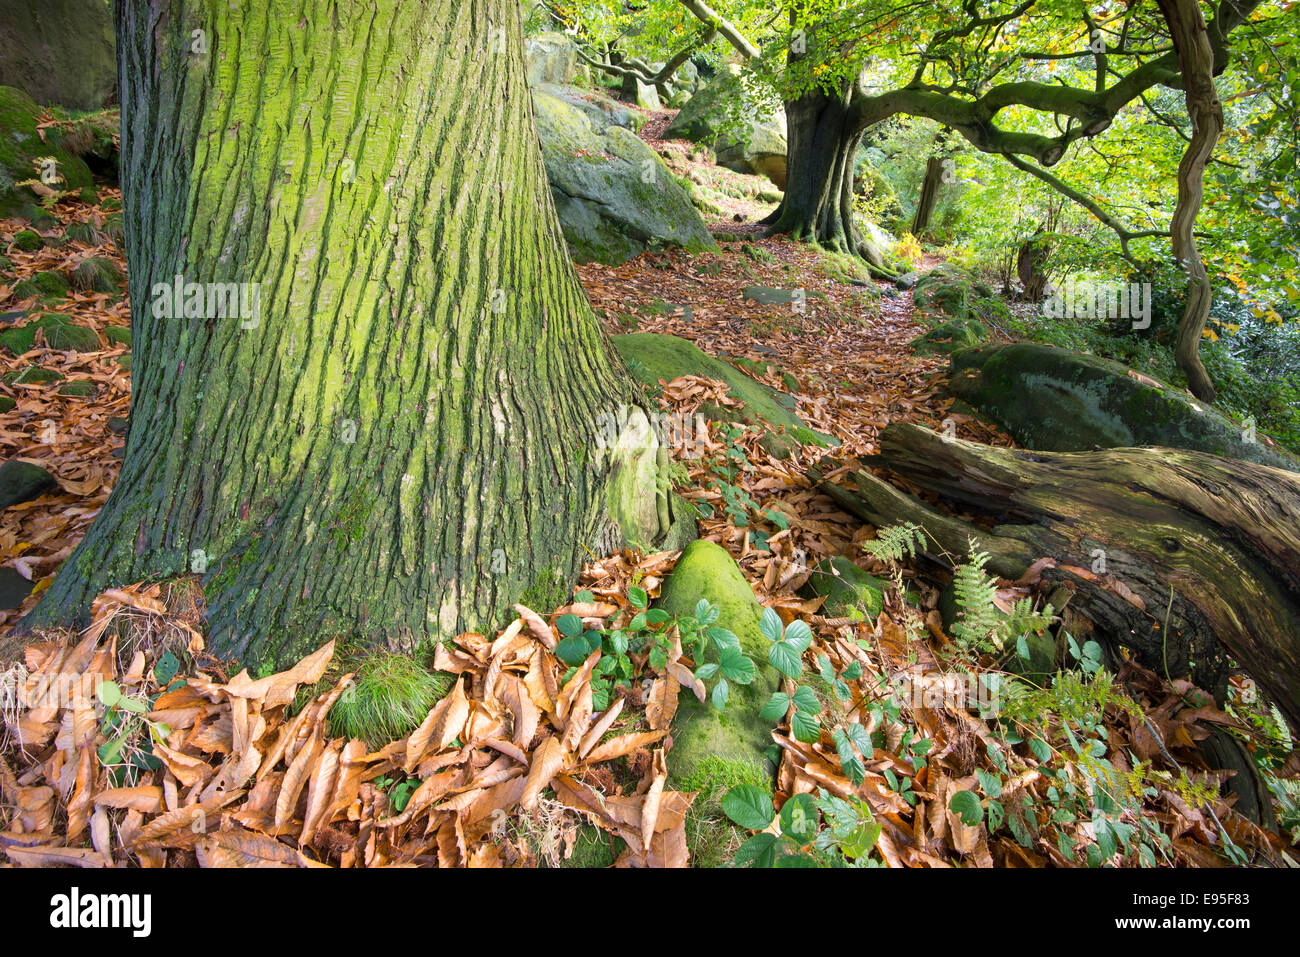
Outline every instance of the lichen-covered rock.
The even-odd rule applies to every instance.
[[[949,391],[987,415],[1026,448],[1048,451],[1084,451],[1099,447],[1159,446],[1201,451],[1300,472],[1300,458],[1269,443],[1266,437],[1243,428],[1213,407],[1176,388],[1136,372],[1119,363],[1050,346],[1028,343],[1013,343],[953,353]]]
[[[675,245],[697,253],[718,248],[689,198],[658,155],[629,130],[616,126],[594,127],[585,111],[546,93],[534,92],[535,115],[545,166],[560,223],[575,261],[619,264],[632,258],[652,244]]]
[[[0,168],[0,216],[12,215],[29,207],[38,197],[31,187],[16,185],[31,180],[41,180],[45,160],[54,160],[51,169],[55,179],[52,188],[67,191],[77,191],[92,184],[92,176],[89,168],[83,160],[56,143],[43,140],[37,130],[40,108],[23,92],[12,87],[0,86]]]
[[[769,642],[760,631],[762,609],[735,561],[721,546],[701,539],[688,545],[665,585],[658,606],[675,615],[693,615],[698,602],[705,598],[719,610],[718,625],[736,634],[745,653],[755,661],[755,679],[747,686],[732,685],[726,709],[720,712],[683,690],[672,728],[673,746],[668,758],[670,781],[690,780],[708,758],[738,764],[760,772],[764,770],[764,752],[771,744],[772,723],[758,716],[760,710],[779,686],[779,676],[767,661]]]
[[[95,110],[106,102],[115,87],[117,75],[114,38],[109,5],[102,0],[7,0],[0,7],[0,85],[16,87],[40,104],[55,104],[72,109]],[[11,129],[0,120],[0,129]]]
[[[637,133],[644,124],[644,117],[624,104],[599,92],[556,84],[541,84],[534,87],[534,93],[541,93],[557,98],[583,111],[595,129],[601,130],[610,125],[624,127]]]
[[[787,126],[784,111],[775,99],[764,96],[757,84],[742,77],[739,66],[731,65],[695,92],[664,133],[665,138],[686,139],[714,148],[719,164],[740,172],[764,175],[783,190],[786,183]]]
[[[806,597],[827,597],[819,614],[829,618],[847,617],[862,621],[875,621],[883,607],[883,584],[881,580],[869,574],[843,555],[819,561],[800,593]]]
[[[545,84],[567,84],[573,82],[579,72],[579,62],[575,41],[563,32],[549,32],[525,38],[525,54],[527,78],[530,85]]]
[[[913,350],[920,354],[950,354],[957,351],[974,347],[989,341],[991,337],[988,328],[977,319],[968,317],[951,319],[934,327],[911,343]]]

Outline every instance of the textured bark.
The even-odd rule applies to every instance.
[[[1197,0],[1159,0],[1159,7],[1169,27],[1179,62],[1192,134],[1178,168],[1178,204],[1172,217],[1171,232],[1173,252],[1188,272],[1187,303],[1179,324],[1174,351],[1177,364],[1186,375],[1191,392],[1203,401],[1215,401],[1216,390],[1199,356],[1199,345],[1212,303],[1213,289],[1195,242],[1195,223],[1203,201],[1203,173],[1224,127],[1223,109],[1214,82],[1214,50]]]
[[[912,227],[913,236],[920,238],[928,231],[933,214],[936,208],[943,175],[943,157],[931,155],[928,159]]]
[[[28,625],[79,622],[91,598],[106,586],[186,573],[201,556],[211,649],[251,662],[284,661],[332,636],[404,649],[463,630],[489,628],[531,585],[555,597],[586,555],[610,544],[611,455],[596,446],[596,416],[625,399],[624,384],[566,255],[546,184],[526,87],[517,4],[510,0],[271,0],[248,6],[209,0],[119,3],[117,28],[123,125],[122,163],[134,350],[130,426],[120,479],[86,539],[67,561]],[[231,318],[154,318],[152,288],[179,275],[187,282],[261,282],[261,316],[256,326]]]
[[[830,96],[820,91],[813,91],[786,103],[787,129],[787,178],[783,201],[767,220],[770,234],[787,234],[796,240],[812,242],[830,250],[862,256],[874,272],[889,277],[879,250],[870,249],[854,222],[853,174],[862,131],[848,108],[848,92],[841,96]]]
[[[1224,649],[1272,696],[1293,727],[1300,728],[1300,478],[1292,472],[1196,452],[1151,448],[1120,449],[1091,453],[1047,453],[993,448],[943,437],[917,426],[895,423],[884,430],[878,464],[902,476],[911,486],[993,520],[992,529],[968,523],[913,498],[865,471],[855,473],[856,490],[824,486],[846,509],[878,527],[908,520],[923,525],[942,549],[960,561],[974,548],[990,553],[989,569],[1002,577],[1018,580],[1038,558],[1051,557],[1057,566],[1042,571],[1042,582],[1073,590],[1068,610],[1092,623],[1096,635],[1134,650],[1145,666],[1174,677],[1190,674],[1197,683],[1221,696],[1228,677]],[[1093,573],[1098,548],[1104,551],[1105,570]],[[808,473],[818,482],[826,472],[822,467]],[[932,558],[951,567],[938,548]]]

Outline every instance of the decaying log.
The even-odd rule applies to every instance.
[[[887,470],[921,493],[939,497],[943,507],[985,520],[981,526],[928,505],[864,469],[853,473],[854,490],[822,481],[828,469],[818,465],[808,472],[845,509],[877,527],[909,521],[922,525],[937,544],[927,557],[949,567],[967,558],[973,548],[990,554],[989,570],[1007,579],[1020,580],[1039,559],[1052,558],[1053,567],[1040,567],[1044,584],[1072,589],[1069,610],[1093,623],[1094,636],[1131,649],[1144,665],[1168,677],[1188,676],[1222,701],[1231,657],[1273,698],[1294,729],[1300,730],[1300,474],[1194,451],[1144,447],[1081,453],[1049,453],[996,448],[945,437],[915,425],[894,422],[881,433],[881,453],[869,463]]]

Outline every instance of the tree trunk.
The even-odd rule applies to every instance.
[[[854,474],[856,490],[822,484],[842,506],[878,527],[909,520],[923,526],[937,545],[932,559],[952,567],[944,552],[960,560],[976,548],[990,554],[989,570],[1007,579],[1019,580],[1038,558],[1053,558],[1055,566],[1040,570],[1044,585],[1073,591],[1068,610],[1095,629],[1094,635],[1132,649],[1146,667],[1172,678],[1186,675],[1221,698],[1228,677],[1224,649],[1267,691],[1295,729],[1300,729],[1300,475],[1278,469],[1191,451],[1139,447],[1091,453],[1049,453],[993,448],[940,436],[915,425],[893,423],[882,434],[878,464],[902,476],[911,486],[994,521],[991,528],[970,524],[908,496],[864,470]],[[808,472],[819,483],[828,470],[823,466]]]
[[[123,127],[122,165],[134,350],[130,426],[120,478],[100,515],[26,625],[76,624],[101,589],[142,579],[202,572],[211,650],[251,664],[291,660],[330,636],[403,650],[465,630],[488,630],[529,587],[541,606],[561,598],[584,556],[622,542],[615,514],[633,538],[657,531],[653,436],[602,448],[596,417],[627,399],[624,383],[567,257],[545,180],[525,78],[517,4],[510,0],[268,0],[253,14],[221,0],[118,3],[117,24]],[[261,292],[256,315],[205,306],[171,319],[174,276],[184,283],[243,283]]]
[[[942,180],[944,162],[942,157],[931,155],[927,161],[926,169],[912,227],[912,235],[919,239],[927,232],[937,203]]]
[[[853,174],[857,148],[861,135],[847,107],[847,96],[831,97],[820,91],[814,91],[786,104],[787,127],[787,181],[782,203],[767,221],[772,234],[788,234],[796,240],[813,242],[833,251],[856,254],[862,238],[853,221]]]
[[[1192,135],[1178,168],[1179,199],[1171,224],[1173,252],[1188,271],[1188,296],[1184,314],[1180,320],[1174,349],[1177,365],[1186,374],[1191,392],[1204,401],[1215,401],[1216,390],[1199,356],[1199,345],[1212,303],[1213,289],[1200,256],[1194,236],[1195,224],[1203,199],[1203,173],[1225,124],[1223,110],[1214,82],[1214,54],[1199,3],[1194,0],[1159,0],[1159,5],[1169,27],[1179,61]]]

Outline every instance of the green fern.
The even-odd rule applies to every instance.
[[[863,550],[877,559],[888,564],[895,564],[913,558],[917,552],[924,550],[927,544],[927,534],[922,527],[909,522],[878,529],[876,539],[864,542],[862,546]]]
[[[984,570],[989,558],[985,552],[973,551],[969,561],[958,566],[953,581],[959,618],[952,628],[953,635],[964,647],[995,651],[1001,647],[1003,618],[995,602],[997,584]]]

